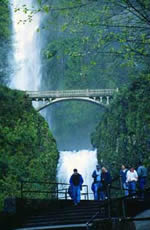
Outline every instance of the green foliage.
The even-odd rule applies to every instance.
[[[1,0],[0,9],[0,39],[7,40],[9,35],[10,35],[10,14],[8,0]]]
[[[150,151],[149,152],[150,144],[149,136],[150,132],[150,109],[149,105],[150,97],[150,74],[143,74],[134,80],[129,88],[125,88],[120,91],[113,103],[108,110],[104,115],[95,132],[93,133],[92,138],[93,145],[98,149],[98,159],[108,165],[112,171],[117,172],[121,166],[121,164],[137,166],[139,160],[143,161],[149,167]]]
[[[10,196],[20,196],[20,180],[46,181],[55,182],[56,174],[56,169],[58,157],[58,153],[55,140],[50,132],[47,124],[42,117],[33,108],[23,93],[15,90],[11,90],[7,88],[0,87],[0,102],[1,106],[0,113],[0,178],[0,184],[1,194],[0,198],[1,206],[2,208],[3,198]]]

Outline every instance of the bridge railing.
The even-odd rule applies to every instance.
[[[53,91],[26,91],[26,95],[27,95],[31,98],[49,97],[53,97],[57,98],[62,97],[88,97],[105,96],[110,96],[116,92],[118,92],[118,89],[87,89],[85,90],[63,90],[57,91],[59,90]]]

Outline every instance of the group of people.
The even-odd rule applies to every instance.
[[[106,168],[107,167],[103,167],[101,168],[99,164],[97,166],[96,164],[96,169],[93,171],[92,176],[94,180],[92,184],[91,188],[94,194],[94,200],[104,200],[108,198],[109,194],[109,190],[112,180],[111,176],[109,172]]]
[[[107,199],[108,195],[108,185],[111,184],[111,176],[107,169],[104,167],[101,168],[100,165],[97,165],[95,170],[93,171],[92,176],[94,180],[92,184],[91,188],[94,194],[94,199],[97,200],[102,200]],[[77,169],[74,169],[69,181],[70,184],[68,192],[70,196],[73,200],[74,201],[74,205],[78,205],[80,202],[80,191],[82,190],[83,178],[81,174],[79,174]]]
[[[143,162],[139,162],[139,164],[136,171],[133,166],[129,167],[129,169],[123,165],[122,164],[120,172],[122,188],[124,190],[125,194],[125,196],[129,196],[135,198],[136,192],[136,187],[138,182],[139,189],[139,193],[138,195],[140,199],[144,199],[144,191],[147,179],[147,168],[141,163]]]
[[[136,189],[136,185],[138,181],[139,185],[139,189],[140,193],[139,196],[142,200],[144,197],[144,191],[146,183],[147,173],[147,169],[140,161],[138,167],[136,171],[133,167],[129,167],[129,169],[123,165],[122,164],[120,172],[121,184],[123,191],[124,189],[125,196],[130,196],[135,197]],[[110,190],[110,187],[112,182],[112,178],[109,171],[108,171],[106,167],[102,167],[98,164],[92,174],[93,182],[91,188],[94,194],[94,200],[103,200],[108,199]],[[78,173],[78,169],[74,169],[69,181],[70,185],[69,190],[69,194],[74,202],[74,205],[78,205],[80,202],[80,192],[82,189],[82,185],[84,181],[82,175]]]

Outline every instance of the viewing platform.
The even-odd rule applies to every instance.
[[[150,188],[147,188],[144,192],[144,198],[141,202],[139,198],[140,191],[136,190],[136,198],[133,198],[132,195],[115,197],[115,191],[120,192],[125,192],[115,184],[120,182],[118,178],[114,179],[109,191],[108,198],[104,200],[90,200],[89,198],[88,185],[83,185],[84,189],[81,190],[82,199],[78,205],[76,206],[70,198],[68,192],[68,188],[69,184],[63,183],[54,183],[41,181],[21,181],[20,198],[6,198],[3,216],[1,213],[0,229],[11,230],[43,230],[58,229],[63,230],[65,229],[70,230],[74,229],[79,230],[98,230],[102,229],[107,230],[139,230],[135,226],[146,221],[149,228],[150,216],[149,217],[150,208]],[[143,212],[147,214],[143,217]]]

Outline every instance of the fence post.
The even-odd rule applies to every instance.
[[[65,200],[67,200],[67,190],[66,188],[65,195]]]
[[[122,181],[122,177],[120,175],[120,186],[123,193],[123,188]]]
[[[111,218],[111,201],[110,190],[110,186],[109,184],[106,188],[108,196],[108,218]]]
[[[87,186],[87,200],[89,200],[89,195],[88,188],[88,184]]]
[[[58,186],[59,186],[57,182],[57,187],[56,196],[58,201],[58,188],[59,190]]]
[[[125,218],[126,217],[126,213],[125,208],[124,197],[122,200],[122,209],[123,217]]]
[[[21,199],[23,199],[23,181],[21,181]]]

